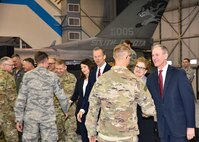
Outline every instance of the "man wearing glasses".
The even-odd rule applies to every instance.
[[[24,73],[25,73],[23,68],[22,65],[21,59],[19,55],[17,54],[13,54],[15,55],[12,55],[11,59],[12,59],[14,66],[13,73],[15,80],[17,90],[17,94],[18,93],[20,86]]]
[[[55,65],[56,59],[52,57],[49,57],[48,61],[49,63],[48,70],[54,72],[55,72]]]
[[[13,71],[14,64],[11,58],[7,57],[4,57],[0,59],[0,107],[0,133],[3,135],[0,135],[0,141],[2,140],[12,142],[17,142],[18,140],[18,135],[17,131],[15,127],[14,119],[15,119],[13,108],[15,100],[17,95],[15,82],[14,78],[11,74]]]
[[[133,43],[128,39],[127,39],[122,42],[122,43],[129,47],[130,48],[131,48],[130,62],[129,65],[131,71],[133,71],[134,63],[135,65],[135,60],[137,59],[137,55],[135,51],[133,49]]]

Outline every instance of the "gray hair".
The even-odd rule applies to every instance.
[[[1,58],[0,61],[0,65],[4,64],[4,63],[12,58],[5,56]]]
[[[161,49],[164,53],[165,54],[169,54],[169,52],[167,48],[165,48],[167,47],[160,44],[155,44],[153,45],[151,50],[153,51],[153,49],[160,47]]]
[[[102,50],[103,54],[106,55],[105,50],[103,48],[99,47],[95,47],[93,50],[93,51]]]

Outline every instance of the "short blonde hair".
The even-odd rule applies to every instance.
[[[119,58],[123,57],[124,53],[126,52],[130,54],[131,54],[131,50],[130,52],[131,48],[130,47],[124,44],[120,44],[116,46],[113,51],[113,58]]]
[[[61,59],[56,59],[56,60],[55,64],[60,65],[65,65],[65,61]]]

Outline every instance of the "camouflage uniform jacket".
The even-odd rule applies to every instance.
[[[129,137],[138,135],[139,133],[137,122],[137,103],[141,106],[143,114],[147,116],[152,115],[153,117],[156,113],[154,103],[148,90],[145,84],[125,67],[113,66],[111,70],[102,75],[97,81],[92,89],[89,100],[90,105],[89,107],[89,111],[87,115],[86,125],[88,132],[88,137],[96,136],[97,130],[101,134],[110,137]],[[98,121],[98,116],[100,108],[101,108],[100,116]]]
[[[131,50],[131,55],[130,62],[128,68],[133,72],[135,64],[136,58],[137,60],[137,55],[135,51],[132,49]]]
[[[17,131],[15,128],[15,124],[14,120],[15,118],[14,113],[14,109],[13,109],[17,95],[16,88],[16,86],[14,78],[11,74],[6,71],[3,71],[1,68],[0,70],[0,142],[17,142],[18,140]]]
[[[190,82],[192,82],[194,78],[194,72],[192,68],[190,67],[188,68],[182,68],[185,70],[187,77]]]
[[[38,122],[42,122],[55,121],[56,117],[54,105],[54,94],[57,96],[64,112],[67,112],[67,98],[62,87],[58,76],[54,73],[49,71],[45,68],[41,67],[38,67],[33,70],[26,73],[25,74],[22,81],[15,107],[15,111],[16,121],[21,122],[22,120],[27,121],[32,120]]]
[[[9,73],[0,69],[0,107],[1,105],[0,110],[2,110],[6,113],[10,112],[8,111],[13,111],[14,104],[17,96],[15,81],[13,76]],[[6,110],[5,107],[9,109],[10,110]]]
[[[62,84],[65,93],[68,99],[70,99],[72,96],[73,95],[76,83],[76,81],[77,81],[75,76],[71,73],[68,72],[66,73],[61,77],[60,78],[61,86]],[[55,99],[55,105],[57,114],[61,114],[60,113],[64,115],[59,104],[59,103],[57,99]],[[70,106],[68,113],[69,116],[75,116],[75,111],[76,107],[74,103],[72,106]]]

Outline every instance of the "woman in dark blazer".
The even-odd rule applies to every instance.
[[[77,100],[76,109],[76,117],[77,115],[77,114],[81,108],[84,95],[85,95],[86,87],[88,83],[88,78],[89,74],[93,67],[93,63],[92,61],[88,59],[84,59],[80,64],[81,68],[81,75],[79,79],[77,80],[75,90],[73,95],[71,99],[72,102],[76,102]],[[87,135],[87,131],[85,125],[85,119],[86,119],[85,115],[83,115],[82,120],[82,122],[77,121],[77,133],[79,133],[81,134],[82,142],[89,142],[88,136]]]
[[[154,118],[152,116],[147,118],[146,117],[142,117],[142,113],[141,108],[140,106],[137,106],[138,125],[140,133],[138,137],[139,138],[139,142],[153,142],[154,132]],[[134,71],[133,71],[136,76],[142,80],[145,85],[147,79],[145,75],[149,69],[150,68],[150,64],[148,60],[143,57],[139,57],[135,62],[135,64]]]

